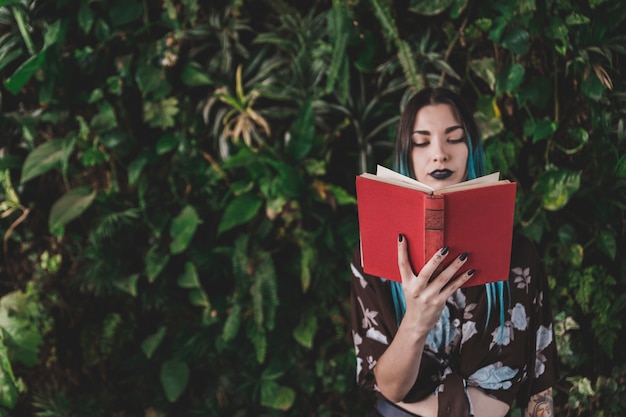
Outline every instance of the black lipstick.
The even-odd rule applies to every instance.
[[[429,175],[435,179],[439,180],[443,180],[446,179],[452,175],[454,173],[450,170],[446,169],[439,169],[441,170],[436,170],[432,171]]]

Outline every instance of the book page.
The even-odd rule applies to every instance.
[[[492,173],[481,177],[445,187],[439,190],[436,190],[429,186],[416,180],[396,172],[390,169],[380,165],[377,165],[376,175],[369,174],[368,176],[394,184],[418,190],[432,194],[440,194],[448,192],[459,191],[484,186],[490,184],[494,185],[500,182],[499,177],[499,172]],[[505,182],[510,182],[507,180],[501,180]]]

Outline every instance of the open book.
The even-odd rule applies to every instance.
[[[407,238],[411,265],[416,273],[441,247],[448,246],[451,253],[449,260],[465,251],[470,255],[462,270],[474,269],[476,273],[464,286],[470,286],[508,279],[516,193],[516,184],[507,180],[499,180],[499,172],[437,190],[382,166],[378,166],[376,175],[367,172],[356,177],[356,189],[361,245],[362,266],[366,273],[397,281],[401,280],[397,264],[397,240],[400,233]]]

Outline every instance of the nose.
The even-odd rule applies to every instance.
[[[432,158],[434,162],[445,162],[448,160],[449,156],[444,146],[438,141],[435,141],[434,140],[435,144],[433,148]]]

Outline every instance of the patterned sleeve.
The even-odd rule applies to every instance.
[[[553,386],[556,382],[558,375],[558,361],[551,304],[551,299],[546,275],[543,266],[534,246],[529,243],[529,263],[534,273],[533,279],[535,296],[532,302],[531,316],[529,320],[529,326],[532,330],[529,341],[528,372],[528,378],[520,388],[517,396],[518,406],[526,407],[532,395],[539,393]],[[511,270],[517,276],[512,283],[517,289],[525,288],[525,271],[519,268]]]
[[[533,245],[525,237],[517,236],[514,240],[508,287],[505,287],[505,307],[501,314],[498,308],[492,308],[490,313],[488,307],[491,303],[485,299],[486,292],[480,288],[468,289],[461,345],[461,361],[460,372],[467,380],[469,385],[480,387],[485,393],[510,405],[516,398],[520,407],[525,407],[531,395],[538,393],[552,386],[556,380],[557,362],[556,347],[547,281],[542,264]]]
[[[383,354],[397,331],[390,287],[387,281],[364,273],[361,267],[360,252],[356,249],[350,266],[353,274],[351,285],[351,328],[357,363],[356,378],[358,385],[369,390],[377,391],[373,371],[379,357]]]

